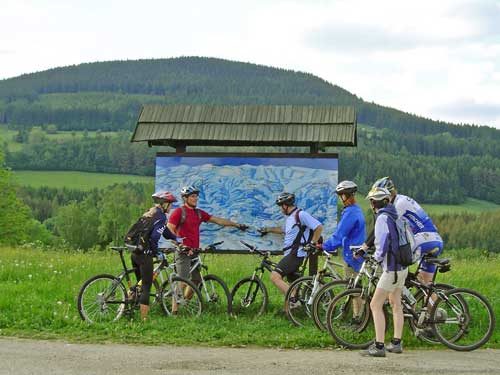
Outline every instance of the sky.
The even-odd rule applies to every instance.
[[[249,1],[227,0],[152,1],[106,0],[0,0],[0,79],[57,67],[100,61],[197,56],[214,57],[306,72],[339,86],[365,100],[436,120],[500,127],[500,0],[421,0],[417,1],[359,0],[257,0]]]

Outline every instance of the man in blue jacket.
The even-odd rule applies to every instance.
[[[355,194],[357,190],[357,185],[351,181],[341,181],[336,188],[336,192],[344,206],[339,222],[335,231],[330,238],[323,245],[323,249],[329,252],[336,251],[341,245],[343,258],[346,264],[345,269],[344,267],[346,279],[358,273],[364,260],[362,259],[354,259],[350,246],[359,246],[363,244],[366,238],[365,225],[365,219],[362,210],[355,200]]]

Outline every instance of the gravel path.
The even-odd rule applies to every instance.
[[[77,344],[58,341],[48,341],[11,338],[0,338],[0,374],[13,374],[17,375],[32,374],[42,375],[55,374],[73,375],[88,374],[104,375],[117,374],[222,374],[275,375],[354,374],[358,375],[399,374],[432,374],[436,375],[455,374],[500,374],[500,350],[487,349],[464,353],[447,350],[431,351],[411,350],[399,355],[388,353],[387,358],[362,358],[357,351],[335,350],[288,350],[253,348],[222,348],[159,346],[140,346],[113,344]]]

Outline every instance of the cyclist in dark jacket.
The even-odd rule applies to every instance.
[[[149,301],[153,278],[153,256],[161,256],[157,253],[158,247],[158,243],[162,235],[168,239],[176,239],[175,235],[170,232],[166,226],[167,218],[166,214],[170,211],[171,206],[173,202],[177,201],[173,194],[167,191],[161,191],[153,194],[152,197],[155,205],[142,216],[149,217],[153,217],[155,221],[149,238],[149,247],[143,251],[138,249],[133,252],[131,256],[132,264],[135,269],[137,280],[142,280],[141,294],[139,298],[140,308],[140,315],[142,320],[146,320],[149,310]]]

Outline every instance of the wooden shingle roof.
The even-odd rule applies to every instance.
[[[314,147],[337,146],[356,146],[356,115],[354,107],[344,106],[245,105],[146,105],[142,108],[131,142],[147,141],[151,145],[168,145],[174,147],[181,145],[270,146],[310,146]]]

